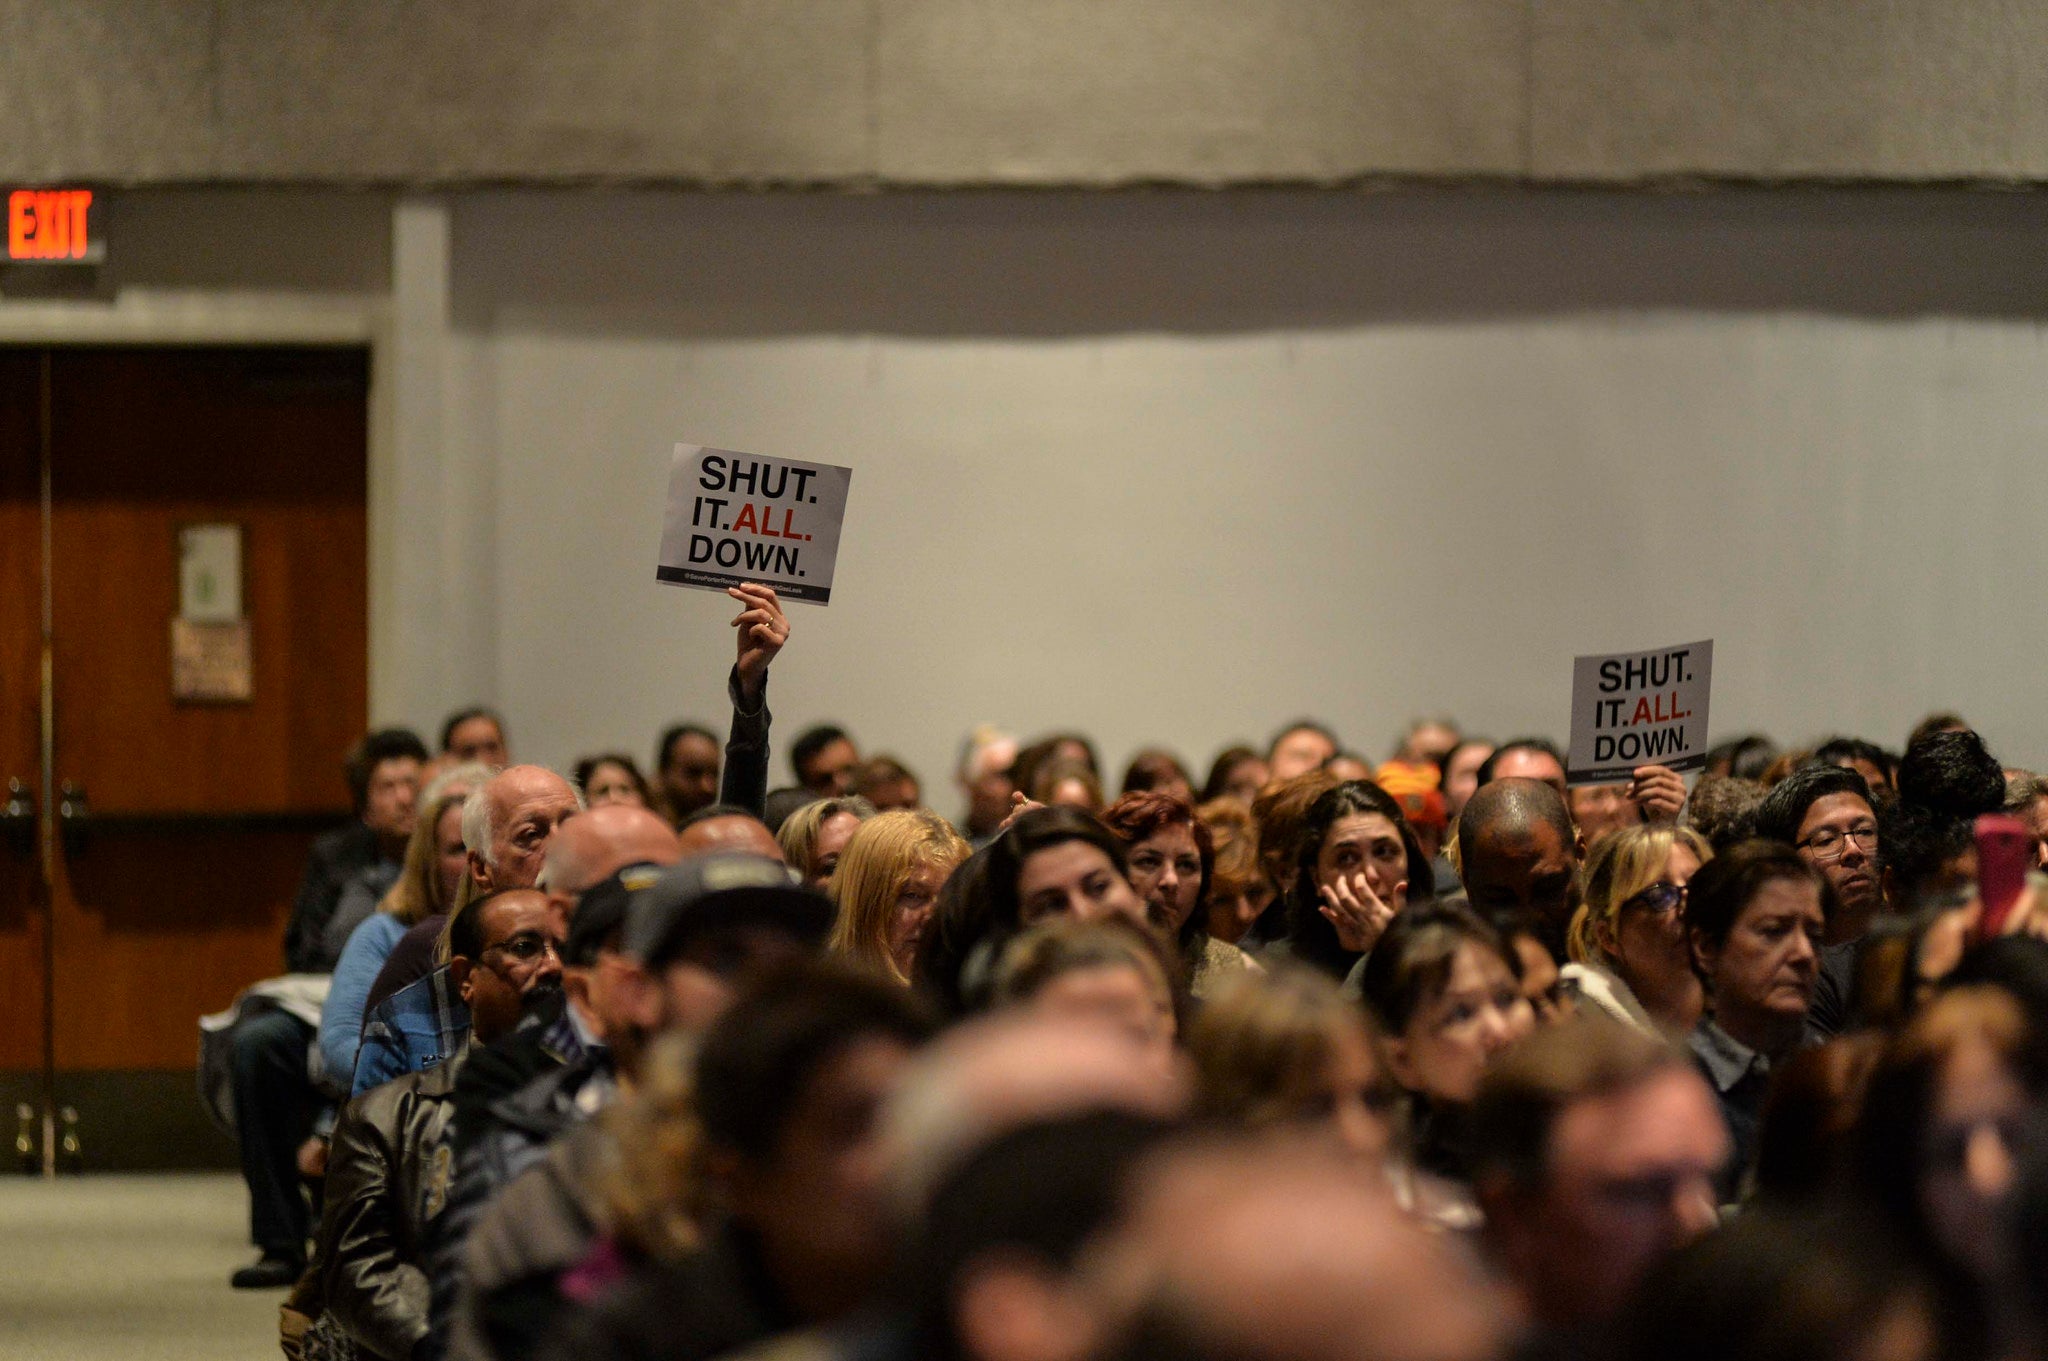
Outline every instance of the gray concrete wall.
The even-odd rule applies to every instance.
[[[2034,182],[2048,176],[2048,6],[2004,0],[908,0],[71,0],[0,0],[0,180],[81,179],[117,184],[815,184],[841,187],[1336,184],[1380,178],[1613,184],[1674,179]]]

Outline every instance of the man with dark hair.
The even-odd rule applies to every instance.
[[[1968,818],[2003,808],[2006,781],[2001,763],[1988,752],[1978,734],[1968,729],[1946,729],[1929,734],[1909,747],[1899,763],[1896,777],[1899,799],[1946,816]]]
[[[1321,768],[1337,755],[1340,745],[1332,730],[1318,721],[1304,718],[1297,720],[1280,730],[1269,744],[1266,757],[1269,770],[1269,783],[1278,783]]]
[[[1828,878],[1837,903],[1827,945],[1821,952],[1820,972],[1809,1022],[1818,1034],[1837,1035],[1851,1023],[1850,1007],[1861,944],[1885,903],[1880,823],[1869,787],[1856,769],[1830,764],[1811,764],[1794,771],[1765,794],[1752,819],[1756,836],[1795,847],[1803,859]]]
[[[667,1033],[701,1034],[747,985],[820,949],[833,917],[829,900],[792,884],[783,866],[754,856],[712,855],[683,860],[649,877],[646,865],[627,866],[585,895],[572,920],[567,963],[588,973],[576,987],[587,998],[594,983],[608,991],[591,1009],[612,1049],[603,1071],[565,1066],[545,1073],[490,1108],[491,1123],[476,1137],[462,1131],[457,1183],[435,1243],[434,1333],[451,1339],[451,1354],[468,1357],[495,1351],[486,1340],[520,1336],[528,1343],[558,1300],[553,1279],[578,1260],[594,1231],[588,1211],[608,1135],[588,1122],[614,1092],[613,1069],[629,1080],[654,1037]]]
[[[307,1063],[317,1030],[312,1020],[280,1007],[243,1016],[235,1025],[230,1040],[230,1079],[243,1175],[251,1196],[251,1237],[262,1255],[255,1265],[237,1270],[231,1281],[238,1288],[267,1288],[292,1284],[303,1269],[308,1220],[300,1185],[299,1152],[311,1135],[316,1099]],[[428,755],[417,734],[395,727],[368,733],[349,753],[344,768],[355,818],[349,825],[315,839],[284,937],[286,967],[293,974],[326,974],[336,962],[324,943],[325,929],[350,879],[377,866],[394,878],[412,830],[421,767]]]
[[[480,763],[495,769],[507,765],[511,759],[503,719],[493,710],[480,706],[471,706],[455,712],[446,719],[442,728],[440,748],[442,754],[457,763]]]
[[[1884,819],[1885,875],[1889,895],[1900,911],[1912,915],[1930,907],[1959,905],[1976,881],[1977,865],[1973,821],[1901,801],[1893,805]]]
[[[1595,1333],[1612,1319],[1644,1272],[1671,1249],[1713,1228],[1717,1221],[1715,1183],[1731,1153],[1715,1096],[1684,1051],[1596,1015],[1540,1029],[1490,1066],[1470,1119],[1473,1183],[1484,1212],[1484,1241],[1535,1324],[1539,1343],[1524,1354],[1590,1355]]]
[[[853,771],[860,761],[859,751],[844,729],[830,723],[813,726],[799,735],[792,745],[790,753],[791,767],[799,784],[821,797],[840,797],[848,792]]]
[[[1864,777],[1849,767],[1817,764],[1799,768],[1767,792],[1752,816],[1755,835],[1796,847],[1833,885],[1840,908],[1835,924],[1835,942],[1859,939],[1883,906],[1879,826],[1873,798]]]
[[[721,765],[719,745],[713,733],[701,724],[690,722],[672,725],[661,734],[656,755],[657,809],[674,824],[717,799]]]
[[[776,1334],[845,1318],[874,1297],[892,1257],[877,1115],[935,1025],[920,1000],[900,987],[840,963],[793,966],[735,1004],[707,1031],[695,1064],[694,1103],[709,1171],[708,1200],[722,1208],[704,1249],[678,1264],[641,1268],[556,1337],[558,1356],[639,1356],[641,1340],[656,1338],[667,1361],[709,1361]]]
[[[1549,949],[1555,961],[1566,959],[1565,934],[1577,905],[1576,876],[1584,848],[1560,792],[1547,781],[1513,776],[1482,785],[1465,806],[1458,825],[1461,877],[1471,906],[1497,925],[1509,924],[1529,930]]]
[[[1545,738],[1529,736],[1512,739],[1499,745],[1480,766],[1476,776],[1478,788],[1505,778],[1528,778],[1551,785],[1562,796],[1567,792],[1564,753],[1552,742]]]
[[[547,896],[536,889],[509,889],[481,896],[456,912],[448,926],[449,974],[470,1013],[473,1036],[481,1029],[486,1044],[512,1031],[519,1021],[526,997],[560,986],[563,940],[553,921]]]
[[[447,1197],[450,1165],[439,1153],[444,1149],[454,1081],[471,1046],[489,1045],[508,1033],[519,1020],[522,998],[560,976],[545,897],[531,890],[509,890],[472,900],[448,927],[450,973],[471,1018],[471,1038],[444,1062],[368,1090],[349,1103],[335,1129],[329,1165],[325,1210],[314,1261],[319,1280],[318,1299],[294,1298],[293,1307],[315,1314],[323,1304],[330,1322],[372,1356],[409,1357],[427,1332],[426,1235]]]
[[[421,771],[428,754],[416,733],[395,727],[369,733],[350,750],[344,768],[355,818],[349,825],[323,835],[314,841],[288,924],[285,947],[286,965],[289,972],[330,972],[334,962],[321,937],[346,885],[363,869],[382,863],[395,875],[411,835]]]

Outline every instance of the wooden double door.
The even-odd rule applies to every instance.
[[[283,972],[281,940],[311,838],[350,815],[342,758],[365,726],[367,673],[366,427],[369,355],[359,348],[129,348],[0,349],[0,1135],[8,1169],[188,1167],[232,1161],[232,1144],[205,1118],[195,1082],[200,1015],[225,1008],[247,984]],[[205,639],[202,674],[173,687],[173,633]],[[193,528],[210,546],[204,567],[239,579],[200,583],[207,610],[194,607]]]

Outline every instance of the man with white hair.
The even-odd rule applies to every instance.
[[[551,837],[564,821],[583,807],[579,793],[563,776],[538,765],[519,765],[505,769],[470,794],[463,807],[462,830],[471,879],[477,891],[486,892],[509,888],[531,888],[536,886]]]

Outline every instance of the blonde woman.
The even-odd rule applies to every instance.
[[[872,965],[907,985],[915,956],[939,892],[949,875],[970,854],[970,848],[946,820],[928,810],[896,810],[876,815],[860,824],[841,854],[828,888],[839,910],[829,945],[830,952]]]
[[[369,991],[389,954],[406,931],[430,917],[449,912],[465,878],[466,856],[461,830],[461,810],[468,794],[490,779],[490,769],[474,762],[446,772],[428,785],[420,800],[414,828],[398,878],[372,911],[354,926],[341,949],[324,1006],[317,1042],[327,1080],[344,1094],[349,1090]]]
[[[1570,923],[1567,944],[1570,961],[1562,970],[1564,986],[1582,1002],[1646,1034],[1666,1036],[1687,1034],[1699,1022],[1704,1003],[1702,984],[1693,969],[1683,918],[1689,880],[1714,854],[1705,839],[1688,828],[1648,825],[1620,829],[1598,842],[1582,869],[1581,905]]]
[[[838,862],[860,824],[876,815],[876,809],[867,799],[857,796],[841,796],[812,801],[789,815],[775,835],[789,865],[803,875],[806,886],[828,893]]]

